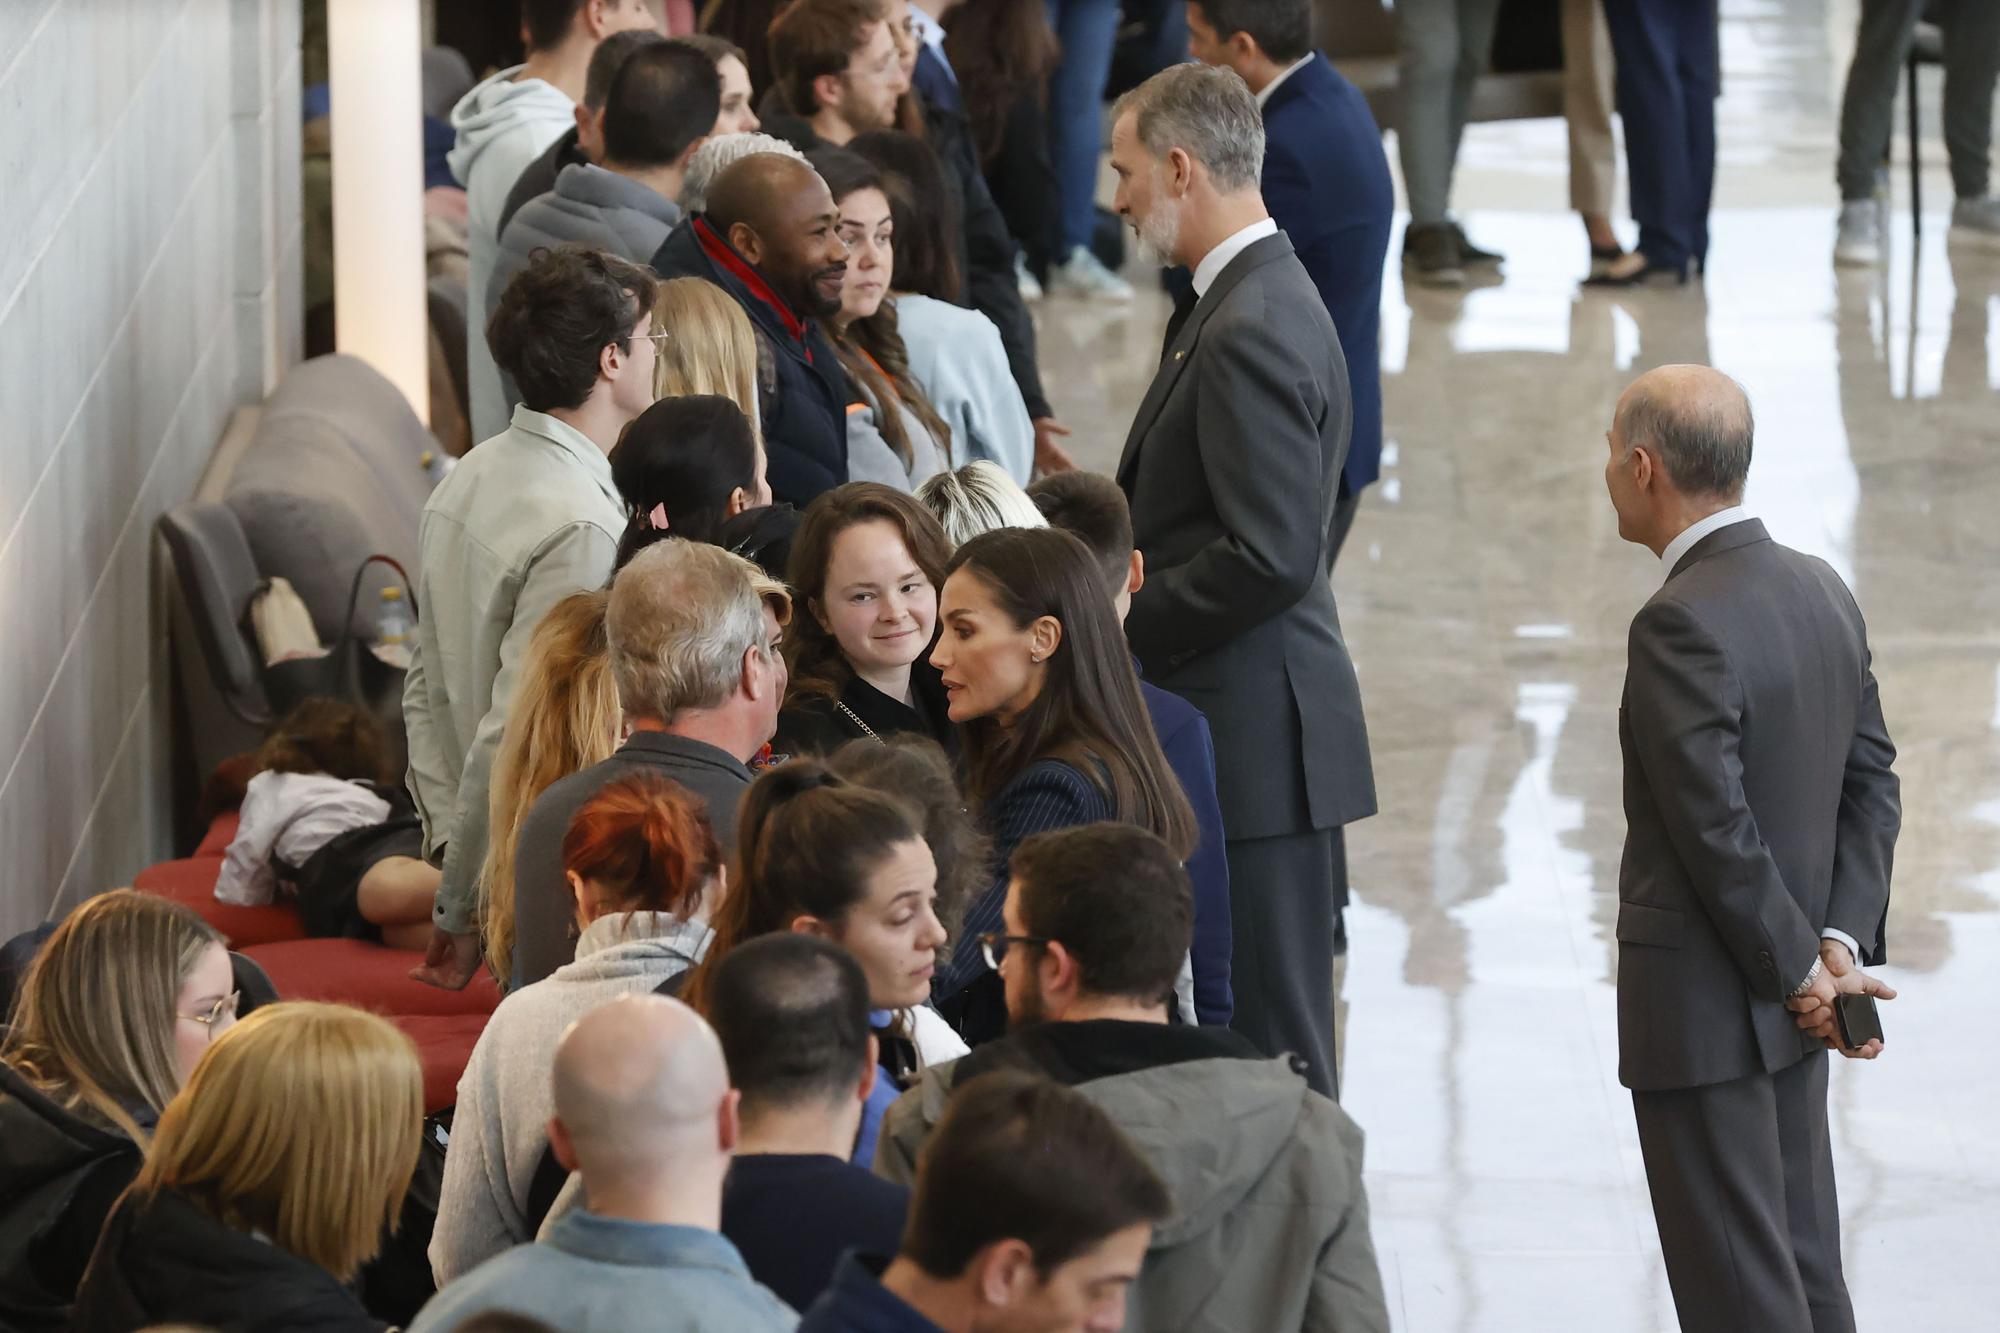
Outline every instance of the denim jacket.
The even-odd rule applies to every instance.
[[[516,680],[534,630],[547,611],[572,592],[603,587],[610,577],[626,516],[605,453],[579,431],[548,415],[519,407],[508,430],[475,446],[433,492],[422,518],[416,654],[405,683],[404,712],[409,744],[409,787],[425,830],[425,854],[447,848],[434,920],[451,933],[468,933],[476,924],[478,875],[486,852],[490,773]]]
[[[435,1296],[410,1327],[409,1333],[448,1333],[482,1311],[506,1311],[535,1318],[569,1333],[627,1333],[638,1328],[668,1333],[779,1333],[796,1328],[797,1315],[768,1289],[754,1281],[734,1245],[716,1232],[692,1227],[638,1222],[576,1211],[560,1219],[544,1242],[516,1247],[482,1265]]]

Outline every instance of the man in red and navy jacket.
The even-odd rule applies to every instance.
[[[758,385],[769,482],[774,498],[802,508],[819,494],[847,481],[846,417],[849,405],[860,401],[818,321],[838,310],[848,253],[837,232],[838,213],[826,185],[808,164],[768,152],[751,155],[723,170],[709,191],[707,210],[678,224],[652,260],[661,279],[692,276],[710,280],[734,297],[746,312],[762,343]]]

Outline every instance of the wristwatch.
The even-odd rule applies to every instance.
[[[1803,981],[1789,993],[1788,999],[1794,999],[1802,997],[1808,993],[1821,975],[1823,968],[1821,959],[1815,958],[1809,971]]]

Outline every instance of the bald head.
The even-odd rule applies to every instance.
[[[707,1023],[686,1005],[665,997],[648,994],[621,998],[592,1011],[569,1028],[558,1045],[554,1062],[554,1109],[587,1181],[600,1171],[628,1175],[692,1167],[726,1155],[717,1133],[718,1111],[729,1094],[729,1079],[720,1043]]]
[[[763,276],[768,285],[803,318],[823,318],[838,311],[848,252],[838,233],[839,216],[827,185],[808,163],[773,153],[752,153],[722,170],[709,188],[705,221]]]
[[[1748,396],[1735,380],[1710,366],[1670,365],[1652,370],[1631,383],[1619,400],[1611,431],[1623,454],[1640,447],[1653,454],[1675,488],[1686,496],[1733,501],[1741,497],[1751,460],[1754,420]]]
[[[755,152],[724,168],[709,187],[706,212],[712,226],[724,234],[740,223],[761,232],[770,230],[791,201],[801,196],[826,195],[827,212],[832,210],[832,200],[817,172],[805,161],[770,152]]]

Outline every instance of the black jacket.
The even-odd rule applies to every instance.
[[[78,1296],[75,1327],[78,1333],[127,1333],[159,1323],[183,1323],[214,1328],[221,1333],[382,1333],[389,1326],[370,1316],[348,1288],[324,1271],[269,1242],[224,1226],[174,1190],[163,1190],[142,1200],[128,1194],[111,1216]]]
[[[773,747],[777,754],[827,756],[851,740],[871,737],[882,741],[895,734],[913,732],[938,742],[950,757],[958,754],[958,737],[948,715],[948,702],[937,670],[922,658],[912,666],[914,708],[886,695],[856,676],[851,678],[837,701],[819,693],[795,695],[780,712]]]
[[[804,508],[814,497],[847,481],[846,416],[849,405],[860,402],[830,342],[815,321],[798,317],[763,281],[748,262],[697,215],[686,218],[668,236],[651,263],[661,279],[689,276],[710,280],[734,297],[746,312],[769,359],[769,380],[760,384],[768,481],[775,499]],[[760,354],[760,382],[766,378]]]
[[[139,1147],[120,1133],[93,1125],[44,1096],[8,1065],[0,1064],[0,1328],[12,1330],[67,1329],[76,1290],[111,1206],[140,1169]]]
[[[1020,297],[1014,265],[1015,243],[981,172],[965,115],[924,103],[926,138],[939,162],[951,216],[960,221],[954,235],[956,261],[965,283],[960,303],[984,313],[998,329],[1009,360],[1010,370],[1033,419],[1053,414],[1039,379],[1034,326]],[[789,112],[775,87],[758,109],[764,131],[808,152],[825,144],[806,120]]]

